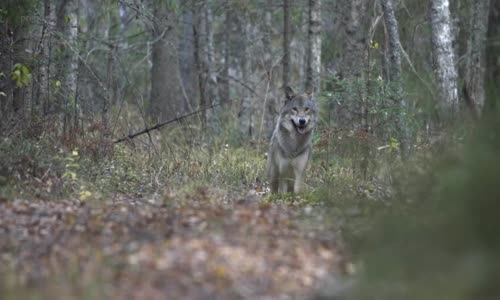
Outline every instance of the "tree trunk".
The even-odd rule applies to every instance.
[[[342,51],[338,60],[338,70],[337,77],[347,89],[342,89],[340,98],[334,107],[335,113],[335,122],[338,127],[343,128],[358,128],[365,123],[365,97],[360,94],[366,94],[364,83],[364,72],[367,66],[368,56],[368,44],[369,28],[368,23],[369,19],[368,14],[368,0],[342,0],[336,2],[336,7],[337,11],[345,12],[341,20],[338,25],[340,27],[338,31],[340,47]]]
[[[387,51],[388,63],[388,78],[390,86],[393,90],[396,104],[398,107],[395,127],[398,133],[398,137],[400,145],[400,149],[402,158],[406,159],[410,150],[410,146],[408,130],[406,119],[406,114],[407,106],[404,98],[401,77],[401,49],[398,23],[394,11],[393,4],[393,0],[382,0],[381,3],[384,15],[384,21],[387,33],[388,47]]]
[[[490,0],[483,0],[479,1],[473,1],[470,5],[471,12],[470,13],[470,34],[467,47],[465,79],[464,86],[466,104],[471,108],[475,115],[480,116],[485,100],[485,59],[486,37],[488,26],[488,17],[490,4]]]
[[[102,122],[105,129],[107,129],[108,125],[108,115],[109,107],[113,104],[114,90],[115,90],[114,79],[115,49],[116,47],[114,38],[112,35],[111,29],[116,25],[111,11],[109,10],[108,15],[107,45],[108,46],[107,55],[106,81],[106,92],[103,100],[102,117]]]
[[[500,40],[500,1],[493,1],[490,5],[490,11],[487,37],[486,66],[487,97],[485,105],[486,111],[496,113],[500,100],[500,88],[497,83],[500,82],[500,43],[497,42]]]
[[[274,119],[277,114],[276,103],[276,99],[273,93],[274,89],[274,75],[273,64],[272,32],[272,0],[267,0],[267,8],[264,15],[264,19],[262,31],[263,33],[264,60],[267,78],[267,84],[263,115],[264,120],[260,127],[265,127],[265,136],[268,140],[273,133],[275,120]]]
[[[194,50],[194,59],[197,73],[198,77],[199,99],[199,105],[201,109],[207,106],[206,96],[205,83],[204,69],[202,61],[201,35],[202,29],[202,16],[200,11],[198,10],[195,16],[195,21],[193,24]],[[207,114],[205,109],[201,114],[202,129],[205,130],[207,123]]]
[[[371,148],[369,142],[369,132],[370,126],[368,118],[368,91],[370,84],[370,70],[369,66],[370,56],[370,52],[368,48],[369,30],[369,23],[368,4],[372,1],[364,0],[342,0],[342,9],[347,12],[344,16],[343,25],[344,30],[341,33],[344,39],[342,59],[340,65],[340,76],[345,82],[346,89],[342,94],[341,110],[337,114],[338,125],[345,128],[353,129],[357,132],[356,139],[356,146],[353,159],[353,169],[355,173],[366,179],[368,175],[368,168],[371,157]]]
[[[155,20],[153,28],[152,45],[151,89],[149,113],[154,119],[160,120],[171,119],[183,114],[182,95],[180,88],[180,83],[178,73],[178,68],[176,48],[168,45],[177,45],[176,40],[176,34],[173,28],[174,20],[172,20],[175,16],[168,7],[168,4],[161,1],[154,1],[153,13]]]
[[[230,10],[230,0],[226,0],[225,4],[227,8],[224,14],[224,18],[223,25],[225,29],[223,32],[223,62],[220,79],[219,80],[219,93],[221,100],[222,108],[227,108],[230,103],[230,90],[229,79],[230,57],[230,47],[231,31],[230,29],[232,25],[231,18],[232,14]]]
[[[455,65],[455,54],[453,50],[453,36],[451,26],[451,18],[450,13],[449,0],[430,0],[430,7],[431,38],[432,46],[432,52],[435,65],[435,73],[439,97],[438,104],[442,117],[454,119],[459,110],[458,94],[457,85],[457,71]]]
[[[55,39],[56,45],[55,66],[55,79],[58,84],[54,90],[55,94],[54,100],[50,105],[49,113],[56,113],[61,118],[63,134],[67,134],[71,132],[70,128],[73,124],[72,119],[72,114],[74,110],[77,83],[78,55],[78,47],[77,43],[78,33],[78,1],[75,0],[61,1],[55,8],[55,28],[58,33]]]
[[[24,23],[13,30],[13,34],[12,37],[13,39],[11,51],[12,51],[12,58],[11,63],[14,65],[18,63],[22,64],[23,66],[27,66],[27,57],[26,57],[28,29]],[[12,110],[15,124],[23,124],[25,117],[25,108],[27,96],[28,86],[17,86],[14,82],[13,86],[12,101]]]
[[[194,101],[196,93],[195,92],[195,85],[196,79],[194,75],[193,68],[195,65],[194,61],[193,30],[193,10],[189,7],[185,7],[182,14],[183,24],[183,31],[181,40],[180,51],[180,71],[182,83],[182,86],[186,95],[186,101],[190,102],[185,104],[189,107],[195,105]]]
[[[321,0],[309,0],[309,10],[308,33],[307,56],[307,64],[306,79],[305,90],[318,95],[320,93],[321,81],[320,83],[321,63]]]
[[[341,71],[343,78],[361,77],[366,66],[368,30],[368,0],[343,0],[342,3],[344,3],[343,7],[347,12],[344,17],[344,32],[343,32],[345,40],[344,55],[342,59]]]
[[[38,118],[43,116],[42,111],[43,104],[48,101],[49,87],[48,61],[49,49],[50,26],[51,5],[50,0],[44,0],[43,3],[44,13],[43,24],[41,30],[39,42],[35,51],[37,64],[36,64],[35,79],[33,83],[33,90],[31,104],[31,110],[32,118]]]
[[[250,82],[251,70],[251,61],[252,57],[250,52],[252,39],[251,34],[252,25],[251,25],[248,11],[247,10],[239,20],[240,25],[243,29],[244,33],[243,44],[243,55],[241,59],[242,81],[247,84]],[[243,138],[247,137],[251,137],[255,134],[254,129],[254,103],[252,103],[253,99],[249,92],[245,90],[243,94],[239,114],[239,126],[241,135]]]
[[[203,16],[204,16],[205,40],[206,49],[205,54],[205,62],[207,74],[207,83],[208,105],[219,104],[220,102],[218,91],[217,72],[216,72],[213,27],[213,16],[210,1],[205,0],[204,5],[204,11]],[[210,128],[213,133],[218,133],[220,129],[219,113],[221,109],[217,106],[207,112]]]
[[[284,16],[283,33],[283,63],[282,61],[283,68],[282,72],[283,82],[283,87],[288,86],[290,79],[290,36],[291,32],[290,13],[290,5],[289,0],[283,0],[283,12]]]

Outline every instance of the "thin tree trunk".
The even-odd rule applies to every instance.
[[[485,112],[492,112],[496,113],[496,110],[500,104],[500,88],[498,84],[500,81],[500,43],[497,42],[500,40],[500,1],[494,1],[490,3],[489,24],[487,34],[486,69],[487,97],[485,105]]]
[[[42,105],[47,101],[48,93],[48,82],[47,65],[48,57],[49,27],[51,9],[50,0],[44,0],[43,2],[44,14],[43,23],[41,31],[40,38],[36,51],[37,62],[36,79],[33,83],[32,103],[31,106],[32,110],[31,113],[33,118],[37,118],[42,117]]]
[[[244,36],[243,40],[244,48],[243,55],[241,60],[242,80],[243,82],[248,83],[250,82],[251,70],[251,59],[252,59],[250,51],[251,47],[251,33],[252,25],[251,25],[248,11],[247,10],[239,20],[240,25],[244,31]],[[239,114],[239,126],[242,137],[253,137],[254,133],[254,124],[253,120],[254,116],[254,103],[252,103],[253,99],[250,93],[245,90],[242,99]]]
[[[319,94],[321,85],[320,79],[321,65],[321,0],[309,0],[309,12],[308,33],[307,56],[307,61],[306,82],[305,87],[306,91],[311,92],[315,94]]]
[[[459,107],[457,83],[457,71],[455,65],[455,54],[453,48],[453,35],[451,27],[451,21],[449,0],[430,0],[430,7],[431,38],[432,46],[432,52],[435,65],[435,71],[437,86],[439,94],[439,106],[442,117],[453,119],[459,111]]]
[[[271,9],[273,1],[272,0],[268,0],[267,3],[268,8],[266,9],[264,17],[264,25],[262,29],[263,33],[264,59],[268,84],[266,91],[264,107],[264,123],[260,125],[265,128],[265,135],[268,140],[270,138],[274,129],[274,119],[277,114],[276,103],[276,99],[273,94],[274,88],[274,78],[272,47],[271,43],[272,41],[272,11]]]
[[[63,128],[63,134],[70,133],[71,122],[76,91],[76,83],[78,64],[77,44],[78,32],[78,1],[74,0],[61,1],[55,10],[57,35],[56,39],[58,55],[55,62],[55,77],[60,84],[56,91],[57,93],[53,103],[51,105],[50,113],[56,113],[61,117]]]
[[[204,7],[204,15],[205,41],[206,49],[205,62],[207,74],[207,83],[208,105],[220,104],[220,101],[218,91],[217,73],[216,72],[213,30],[213,18],[212,11],[209,0],[205,0]],[[215,133],[220,132],[219,112],[220,114],[219,105],[217,107],[207,112],[208,117],[211,130]]]
[[[283,79],[283,86],[288,86],[290,79],[290,36],[291,32],[290,13],[290,5],[289,0],[283,0],[283,12],[284,16],[283,37],[283,69],[282,73]]]
[[[20,26],[14,30],[13,36],[14,40],[12,46],[12,63],[15,64],[19,63],[23,65],[26,65],[25,49],[27,45],[26,40],[26,34],[27,34],[25,26]],[[26,92],[29,87],[23,86],[19,87],[14,84],[13,94],[12,99],[12,111],[14,115],[14,122],[17,124],[22,124],[24,120],[25,116],[25,108]]]
[[[183,31],[181,40],[180,51],[181,60],[180,61],[180,72],[182,81],[182,85],[185,91],[187,99],[184,100],[190,102],[185,104],[187,107],[191,107],[196,104],[192,101],[195,99],[195,89],[194,82],[196,81],[195,77],[193,73],[193,67],[195,67],[193,53],[194,55],[193,36],[193,10],[189,7],[185,7],[182,15],[183,21]]]
[[[201,43],[201,39],[200,34],[202,25],[201,14],[199,10],[198,10],[195,17],[195,21],[193,24],[194,50],[194,59],[197,73],[198,77],[199,99],[199,105],[201,109],[207,106],[206,100],[205,87],[204,70],[202,62]],[[206,128],[207,120],[207,115],[205,109],[201,115],[202,126],[203,132]]]
[[[102,115],[102,122],[105,129],[108,127],[108,111],[113,101],[113,92],[114,86],[113,88],[114,64],[114,59],[115,45],[109,33],[108,40],[107,66],[106,73],[106,94],[103,100]]]
[[[465,79],[464,87],[465,89],[466,104],[470,107],[477,116],[480,116],[485,100],[485,59],[486,37],[488,26],[488,17],[490,5],[490,0],[481,0],[479,1],[474,1],[470,4],[471,11],[470,15],[471,25],[467,49]]]
[[[388,49],[388,79],[394,91],[395,97],[395,101],[398,106],[398,113],[396,117],[396,128],[398,132],[398,136],[402,158],[406,159],[410,150],[410,146],[408,130],[406,119],[406,115],[407,105],[403,93],[401,77],[401,48],[398,23],[394,11],[393,4],[393,0],[382,0],[381,5],[383,10],[384,16],[385,27],[387,31]]]
[[[229,67],[230,69],[230,40],[231,36],[230,32],[231,22],[230,0],[226,0],[225,3],[226,7],[226,11],[224,15],[224,19],[223,24],[225,29],[223,32],[223,63],[219,83],[220,90],[219,94],[221,99],[222,108],[227,108],[230,102]]]

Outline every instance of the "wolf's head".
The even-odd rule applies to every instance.
[[[287,86],[285,89],[286,98],[285,103],[280,112],[281,120],[285,123],[285,127],[291,130],[295,130],[299,134],[305,134],[311,132],[316,125],[318,117],[318,109],[312,95],[307,93],[299,95],[295,94],[292,88]],[[285,122],[290,122],[289,125]]]

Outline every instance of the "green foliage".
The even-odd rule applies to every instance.
[[[14,25],[19,25],[24,23],[34,11],[38,2],[34,0],[4,0],[0,9],[0,23],[7,22]]]
[[[20,63],[16,63],[13,68],[11,75],[11,78],[16,82],[16,86],[20,88],[23,87],[27,86],[30,84],[32,76],[30,71],[28,67]]]
[[[365,236],[366,241],[361,256],[367,261],[360,286],[353,290],[352,299],[365,299],[367,295],[376,299],[498,299],[500,292],[496,283],[500,269],[499,260],[500,240],[498,236],[500,224],[497,214],[500,196],[498,185],[500,174],[497,162],[500,149],[500,123],[496,120],[481,126],[469,136],[466,146],[461,151],[451,150],[441,154],[433,168],[420,173],[413,185],[418,187],[412,192],[411,205],[406,202],[404,206],[412,208],[404,213],[398,211],[384,216],[375,228],[369,231]],[[456,148],[451,145],[448,149]]]

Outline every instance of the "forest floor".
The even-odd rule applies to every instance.
[[[199,186],[189,192],[169,192],[159,200],[144,199],[118,194],[105,201],[57,200],[48,201],[28,199],[0,200],[0,277],[0,293],[3,299],[241,299],[303,299],[311,296],[324,284],[332,285],[335,275],[349,272],[350,264],[342,253],[340,242],[333,232],[322,226],[321,217],[314,208],[302,205],[293,205],[293,201],[270,202],[255,192],[245,196]]]

